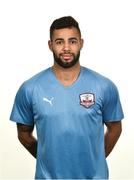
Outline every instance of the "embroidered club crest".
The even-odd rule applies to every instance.
[[[93,93],[82,93],[84,94],[80,94],[80,105],[84,106],[84,107],[88,108],[93,105],[95,104],[95,97]]]

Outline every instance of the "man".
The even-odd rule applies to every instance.
[[[17,122],[18,138],[23,145],[37,160],[35,179],[108,179],[108,170],[106,161],[106,157],[109,155],[116,143],[121,133],[121,119],[123,118],[123,114],[117,89],[115,85],[110,80],[95,72],[80,65],[79,59],[81,50],[83,46],[83,41],[78,23],[74,18],[67,16],[55,20],[50,27],[50,39],[48,43],[54,57],[54,65],[51,67],[45,70],[23,83],[16,96],[11,116],[11,120]],[[32,133],[35,125],[36,126],[37,132],[37,140],[33,137]],[[104,133],[104,124],[107,128],[105,135]]]

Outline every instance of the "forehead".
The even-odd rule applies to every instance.
[[[70,37],[80,38],[80,35],[78,29],[74,27],[70,28],[56,29],[54,30],[53,33],[52,39],[62,38],[65,39],[72,38]]]

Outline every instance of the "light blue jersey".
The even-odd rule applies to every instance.
[[[81,71],[77,80],[69,87],[64,86],[58,81],[51,68],[45,70],[23,83],[16,96],[11,116],[11,120],[20,123],[28,125],[36,124],[38,145],[37,154],[36,174],[34,178],[38,179],[108,179],[108,169],[105,156],[104,141],[104,123],[107,122],[120,121],[123,117],[123,113],[119,98],[118,92],[116,87],[110,80],[95,72],[84,67],[81,67]]]

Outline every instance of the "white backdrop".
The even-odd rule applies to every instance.
[[[16,124],[9,121],[9,118],[15,95],[19,87],[22,82],[38,72],[52,65],[53,63],[53,57],[47,46],[47,42],[49,38],[49,27],[53,20],[62,16],[71,15],[78,20],[85,41],[83,49],[81,53],[81,64],[98,72],[108,77],[115,82],[119,90],[122,103],[125,115],[125,119],[123,121],[123,130],[122,135],[115,148],[108,158],[108,162],[110,171],[110,179],[134,179],[134,120],[133,116],[134,92],[133,78],[134,76],[133,64],[134,56],[134,0],[93,0],[86,0],[82,1],[78,0],[70,0],[66,1],[60,0],[55,1],[53,0],[22,0],[1,0],[0,3],[0,179],[31,179],[34,177],[35,167],[35,160],[22,146],[17,139]]]

